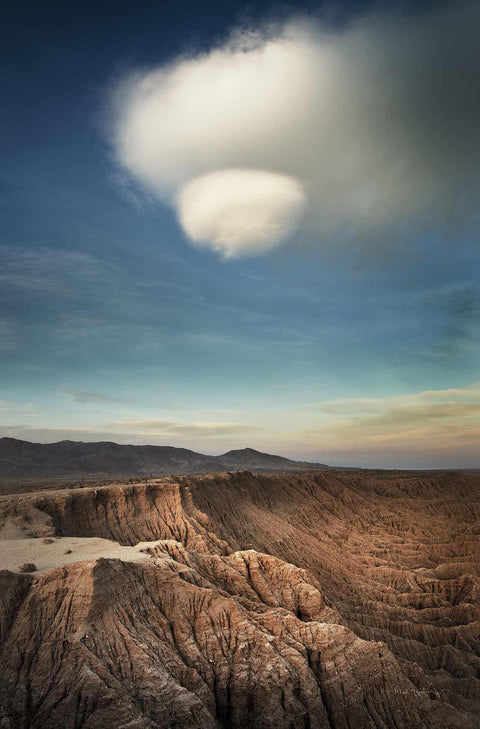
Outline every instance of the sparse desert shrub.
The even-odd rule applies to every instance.
[[[53,543],[54,540],[51,538],[45,538],[41,541],[45,544],[49,544]]]
[[[72,550],[70,549],[66,549],[68,550],[65,550],[64,554],[71,554],[72,552]]]
[[[36,565],[33,563],[28,562],[23,564],[20,567],[20,571],[24,573],[27,573],[36,571],[37,569]]]

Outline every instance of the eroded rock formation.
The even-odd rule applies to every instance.
[[[7,570],[0,572],[1,605],[0,636],[1,729],[208,729],[377,729],[472,729],[480,726],[480,490],[478,476],[463,474],[416,475],[355,472],[257,476],[246,473],[167,478],[154,483],[34,494],[0,499],[0,526],[5,537],[21,541],[54,538],[45,548],[64,554],[63,541],[69,546],[68,563],[29,575]],[[121,557],[75,559],[75,545],[97,537],[136,547]]]

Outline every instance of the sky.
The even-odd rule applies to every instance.
[[[173,445],[213,454],[246,447],[326,464],[395,468],[480,468],[480,204],[480,6],[475,2],[252,2],[75,2],[7,3],[3,24],[7,64],[3,68],[0,267],[0,435],[40,442],[74,440]]]

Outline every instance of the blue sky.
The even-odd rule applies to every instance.
[[[95,5],[52,2],[11,7],[7,47],[12,61],[4,72],[5,112],[3,116],[2,229],[0,248],[0,434],[46,442],[64,438],[178,445],[210,453],[246,446],[316,461],[374,466],[433,467],[477,466],[480,430],[479,317],[478,181],[467,164],[478,157],[478,139],[464,131],[465,110],[445,122],[446,135],[430,154],[436,156],[428,171],[444,170],[446,185],[407,215],[403,197],[391,225],[375,218],[352,236],[344,233],[353,226],[344,181],[333,190],[345,220],[330,222],[332,204],[317,218],[309,212],[267,251],[220,250],[211,242],[198,244],[183,224],[170,192],[163,194],[123,158],[110,128],[112,91],[134,72],[149,73],[188,55],[194,66],[213,49],[223,47],[234,28],[256,29],[267,21],[290,22],[291,17],[314,18],[335,45],[354,23],[371,22],[372,4],[343,4],[341,13],[332,6],[219,3],[123,3]],[[421,27],[430,4],[411,3],[387,9],[389,29],[408,23]],[[414,113],[400,124],[418,129]],[[289,149],[284,168],[273,170],[291,175]],[[435,113],[438,100],[421,90]],[[427,104],[420,120],[432,127]],[[252,152],[246,147],[246,168],[252,168]],[[433,125],[431,138],[444,133]],[[459,10],[468,19],[469,3]],[[309,194],[318,178],[309,177]],[[436,79],[427,75],[428,91]],[[427,55],[425,65],[439,63]],[[169,155],[169,139],[161,139]]]

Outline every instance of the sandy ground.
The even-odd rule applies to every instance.
[[[34,563],[37,568],[35,573],[44,572],[59,566],[75,562],[102,558],[116,558],[126,561],[149,561],[148,555],[140,551],[148,546],[157,544],[157,542],[141,543],[133,547],[120,545],[113,541],[101,538],[62,537],[53,539],[48,544],[41,538],[17,539],[6,539],[0,540],[0,570],[5,569],[16,572],[20,572],[20,566],[28,562]],[[66,550],[71,550],[71,553],[66,554]]]
[[[49,515],[41,511],[27,498],[15,504],[16,498],[12,501],[15,508],[0,519],[0,570],[4,569],[20,573],[20,567],[26,563],[33,563],[37,569],[31,574],[37,574],[64,565],[80,561],[95,560],[99,558],[115,558],[127,561],[147,561],[151,558],[143,550],[159,542],[140,543],[135,546],[122,546],[114,541],[98,537],[85,538],[81,537],[55,537],[53,521]],[[4,499],[3,503],[8,505],[12,499]]]

